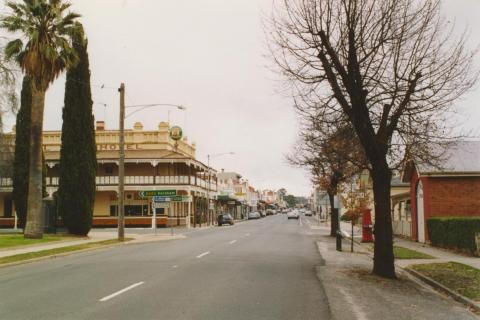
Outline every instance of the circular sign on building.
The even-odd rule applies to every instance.
[[[183,134],[182,128],[178,126],[174,126],[170,128],[170,138],[173,140],[178,141],[182,138]]]

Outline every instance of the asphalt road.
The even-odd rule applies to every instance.
[[[330,319],[330,313],[323,288],[316,275],[316,266],[323,264],[315,243],[315,238],[298,220],[287,220],[286,215],[277,215],[258,220],[239,223],[232,227],[217,227],[189,233],[186,239],[180,240],[127,245],[17,266],[0,269],[0,319],[214,319]]]

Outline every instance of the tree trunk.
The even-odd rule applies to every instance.
[[[28,190],[27,213],[27,220],[24,235],[25,238],[31,238],[38,239],[43,237],[43,228],[42,205],[43,194],[42,187],[42,153],[43,139],[42,135],[43,131],[43,118],[45,98],[45,91],[39,90],[32,83],[32,97],[31,120],[29,158],[29,171]]]
[[[375,237],[373,274],[388,278],[396,278],[394,265],[393,244],[393,236],[391,216],[390,191],[391,173],[385,160],[384,163],[378,164],[372,168],[373,187],[375,206],[375,218],[374,233]]]
[[[330,236],[335,237],[339,226],[338,215],[338,209],[335,208],[334,198],[334,194],[332,193],[328,193],[329,200],[331,209],[331,227]]]

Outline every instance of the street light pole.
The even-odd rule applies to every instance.
[[[124,218],[124,161],[125,157],[124,142],[124,131],[125,109],[125,86],[123,82],[118,90],[120,94],[120,113],[119,126],[120,130],[119,145],[119,175],[118,198],[118,241],[124,241],[124,225],[125,227]]]
[[[208,176],[207,195],[207,217],[209,225],[211,224],[209,223],[213,224],[212,218],[211,220],[210,209],[210,174],[211,176],[210,169],[210,155],[207,155],[207,164]]]
[[[186,107],[180,105],[170,104],[151,104],[139,105],[125,106],[125,86],[123,82],[118,90],[120,94],[120,104],[119,127],[119,166],[118,207],[118,241],[124,241],[124,231],[125,227],[124,216],[124,171],[125,149],[125,136],[124,125],[125,119],[135,113],[148,108],[160,106],[175,107],[180,110],[186,111]],[[125,108],[140,108],[126,115],[125,114]],[[155,233],[156,231],[156,216],[155,218]]]

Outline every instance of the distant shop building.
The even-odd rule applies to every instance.
[[[227,172],[223,169],[217,173],[218,188],[217,205],[219,209],[218,211],[224,213],[230,213],[235,220],[242,220],[247,218],[247,203],[246,199],[247,191],[246,185],[242,179],[242,175],[235,172]]]

